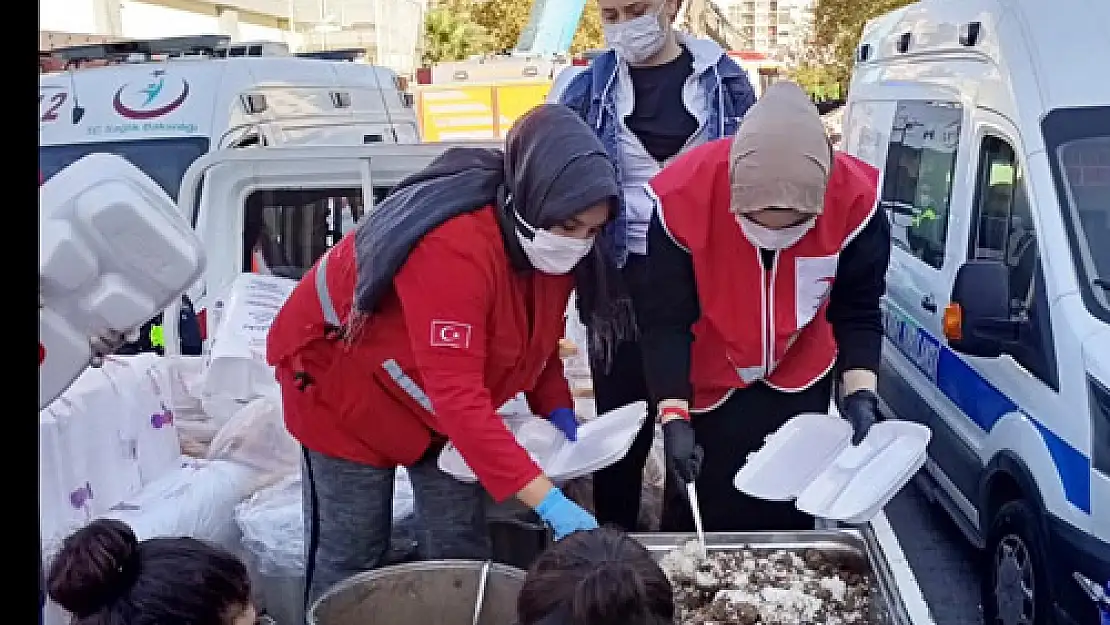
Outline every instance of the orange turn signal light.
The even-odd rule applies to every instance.
[[[948,340],[960,341],[963,340],[962,318],[962,307],[957,303],[949,303],[945,308],[942,321],[942,327],[944,335]]]

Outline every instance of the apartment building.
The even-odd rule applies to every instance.
[[[741,48],[755,51],[774,56],[785,48],[795,47],[804,42],[814,0],[727,0],[726,9],[729,20],[740,33]]]

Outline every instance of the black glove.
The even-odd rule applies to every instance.
[[[694,431],[690,422],[680,418],[671,420],[662,426],[665,452],[668,468],[685,484],[694,482],[700,471],[703,455],[703,449],[696,444]]]
[[[840,411],[842,417],[851,424],[853,430],[852,445],[858,445],[867,434],[872,425],[879,420],[878,399],[873,391],[862,389],[845,396],[841,404]]]

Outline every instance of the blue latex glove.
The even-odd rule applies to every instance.
[[[578,422],[574,410],[569,408],[558,408],[550,413],[548,417],[548,421],[563,433],[567,440],[573,442],[577,440],[577,436]]]
[[[594,517],[588,512],[567,498],[559,488],[552,488],[535,509],[536,513],[551,527],[554,533],[555,540],[559,540],[577,531],[596,529],[598,525]]]

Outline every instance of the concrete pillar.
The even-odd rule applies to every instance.
[[[94,9],[95,23],[94,25],[96,33],[115,37],[122,37],[123,33],[121,7],[122,3],[121,0],[92,0]]]
[[[217,7],[218,26],[221,34],[230,36],[233,42],[240,40],[238,11],[232,8],[224,7]]]

